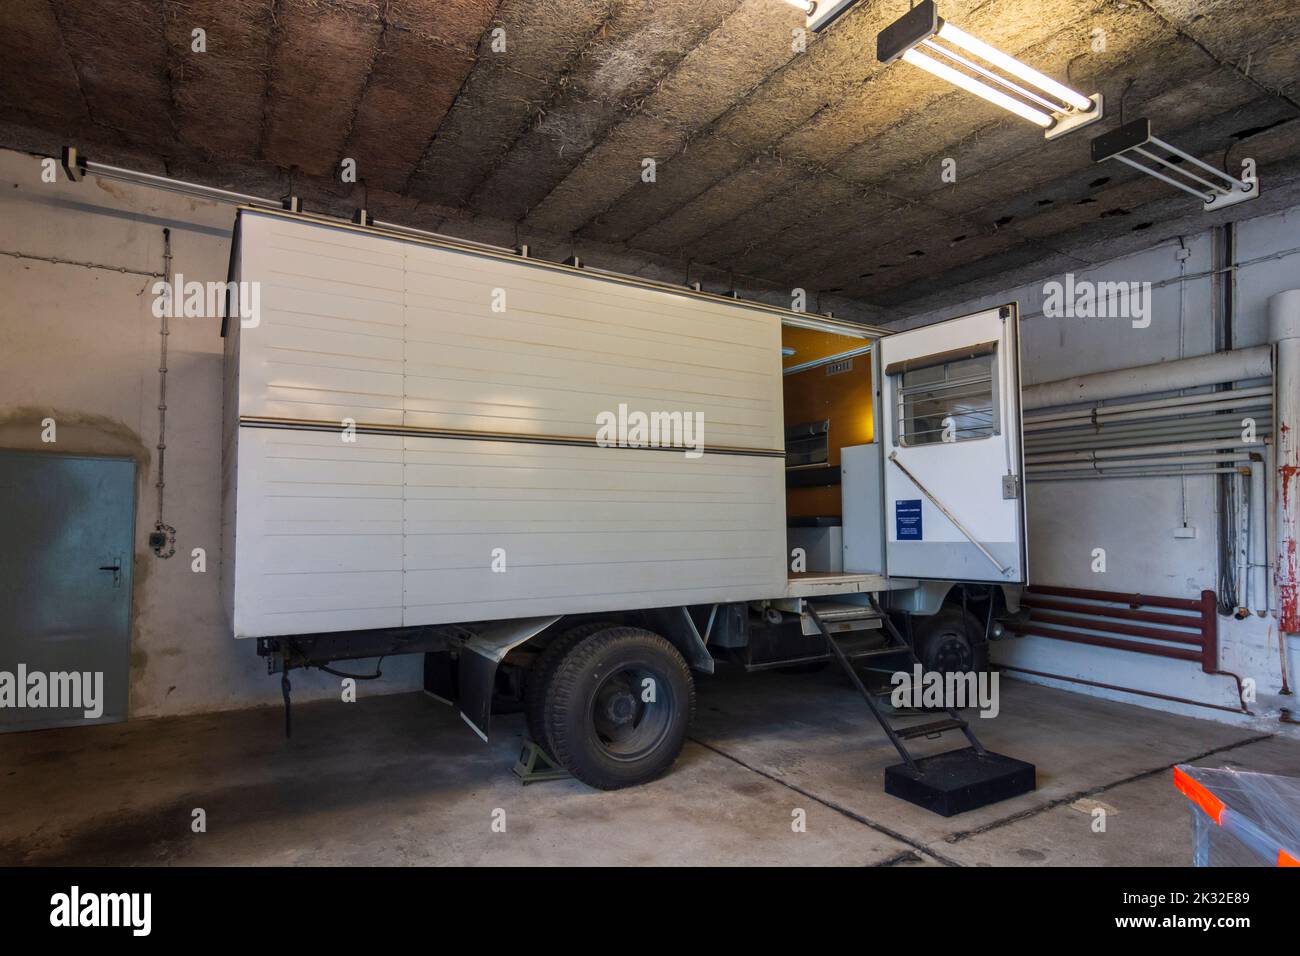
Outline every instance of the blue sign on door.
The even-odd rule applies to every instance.
[[[922,515],[922,503],[920,499],[911,500],[895,500],[896,524],[896,540],[900,541],[911,540],[922,540],[923,536]]]

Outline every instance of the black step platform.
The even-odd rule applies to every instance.
[[[947,817],[1033,791],[1036,786],[1036,770],[1033,764],[992,752],[979,753],[973,746],[915,759],[915,769],[902,762],[885,770],[885,792]]]
[[[944,708],[948,718],[908,727],[893,724],[858,674],[836,635],[829,631],[813,604],[809,602],[806,608],[844,672],[856,688],[904,762],[887,768],[885,775],[885,792],[947,817],[1032,791],[1036,785],[1036,769],[1032,764],[986,751],[977,738],[970,724],[952,706]],[[920,737],[933,738],[951,730],[960,730],[971,746],[917,759],[907,748],[904,741]],[[915,669],[922,667],[912,646],[896,628],[873,594],[868,596],[869,603],[886,633],[891,651],[906,655]]]

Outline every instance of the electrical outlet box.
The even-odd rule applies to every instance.
[[[1175,538],[1190,539],[1195,539],[1197,535],[1197,529],[1193,526],[1184,526],[1175,527],[1173,534]]]

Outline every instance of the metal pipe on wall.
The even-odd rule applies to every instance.
[[[1155,470],[1128,470],[1118,473],[1107,470],[1087,472],[1070,472],[1043,474],[1031,474],[1026,479],[1032,482],[1116,478],[1159,478],[1227,474],[1233,474],[1239,470],[1235,467],[1210,467],[1175,470],[1160,467]]]
[[[1263,453],[1266,479],[1265,484],[1265,507],[1267,517],[1265,551],[1267,563],[1267,603],[1268,611],[1275,615],[1277,610],[1276,576],[1273,561],[1276,553],[1277,523],[1273,518],[1276,512],[1275,485],[1273,479],[1276,456],[1275,444],[1271,443],[1264,446]]]
[[[1222,383],[1268,378],[1272,373],[1272,350],[1267,346],[1254,347],[1069,378],[1025,387],[1021,394],[1022,408],[1028,410],[1164,392]]]
[[[1276,573],[1280,632],[1289,634],[1300,633],[1300,558],[1297,554],[1297,542],[1300,537],[1300,437],[1296,431],[1300,426],[1300,288],[1274,294],[1268,301],[1268,320],[1269,336],[1276,354],[1276,372],[1274,378],[1276,412],[1274,432],[1277,521]]]
[[[1090,424],[1104,420],[1130,420],[1124,417],[1131,413],[1136,420],[1147,416],[1141,413],[1149,413],[1150,418],[1182,413],[1170,410],[1188,406],[1187,413],[1230,408],[1247,403],[1267,405],[1271,403],[1272,392],[1271,385],[1232,390],[1232,392],[1209,392],[1149,401],[1091,405],[1081,408],[1025,416],[1027,430],[1063,427],[1073,422]]]
[[[1157,408],[1129,411],[1118,414],[1109,414],[1105,409],[1120,409],[1125,406],[1095,406],[1070,418],[1060,418],[1052,420],[1028,420],[1026,432],[1032,435],[1067,429],[1092,428],[1096,429],[1148,424],[1170,419],[1180,420],[1190,418],[1226,420],[1232,416],[1224,414],[1245,409],[1272,408],[1271,383],[1267,388],[1270,394],[1244,397],[1222,398],[1195,404],[1178,402],[1175,398]],[[1231,392],[1219,392],[1215,395],[1231,395]]]
[[[1225,449],[1233,449],[1258,445],[1259,441],[1242,441],[1239,434],[1232,439],[1190,441],[1071,451],[1045,452],[1026,456],[1026,464],[1034,466],[1068,462],[1093,461],[1147,457],[1163,457],[1187,453],[1214,452]]]
[[[1233,504],[1237,515],[1236,524],[1238,534],[1233,546],[1234,555],[1237,567],[1236,579],[1239,583],[1237,591],[1239,608],[1244,609],[1249,607],[1250,565],[1250,536],[1249,473],[1245,475],[1238,474],[1229,480]]]
[[[1251,460],[1249,480],[1249,515],[1248,519],[1249,577],[1248,599],[1247,606],[1253,610],[1257,616],[1265,617],[1268,610],[1268,590],[1267,577],[1268,559],[1266,525],[1267,506],[1266,501],[1266,464],[1262,455]]]
[[[1056,447],[1047,447],[1033,450],[1033,454],[1048,455],[1077,455],[1095,450],[1099,452],[1125,452],[1129,446],[1112,442],[1097,442],[1086,448],[1076,445]],[[1232,451],[1232,443],[1239,436],[1235,435],[1229,436],[1217,436],[1213,443],[1215,451]],[[1044,458],[1027,462],[1027,467],[1054,462]],[[1122,454],[1116,456],[1102,457],[1102,461],[1110,461],[1116,458],[1131,457]],[[1090,456],[1083,458],[1074,458],[1073,460],[1091,461],[1094,459]],[[1058,458],[1057,461],[1072,460],[1065,458]],[[1260,447],[1264,443],[1257,443]]]
[[[1120,405],[1087,407],[1070,418],[1038,419],[1027,419],[1026,431],[1035,433],[1068,428],[1091,427],[1111,427],[1185,416],[1211,416],[1246,408],[1271,407],[1271,394],[1241,397],[1228,392],[1213,393],[1221,397],[1198,403],[1180,402],[1173,398],[1158,407],[1111,414],[1112,410],[1118,412],[1126,407]],[[1266,387],[1271,392],[1271,384]]]
[[[1118,473],[1127,470],[1158,465],[1175,469],[1184,465],[1201,465],[1233,463],[1249,464],[1250,456],[1244,453],[1223,453],[1221,454],[1151,457],[1140,459],[1089,463],[1085,462],[1068,462],[1043,464],[1034,468],[1030,473],[1035,475],[1055,472],[1080,471],[1105,473],[1110,472]]]
[[[1147,426],[1131,429],[1087,431],[1037,437],[1025,443],[1026,452],[1030,454],[1054,451],[1121,446],[1163,439],[1170,441],[1222,440],[1233,441],[1241,438],[1244,428],[1230,420],[1216,423],[1190,422],[1173,422],[1161,427]],[[1271,430],[1271,416],[1260,416],[1255,419],[1256,433]],[[1266,439],[1260,438],[1259,444]]]

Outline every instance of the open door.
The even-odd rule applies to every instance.
[[[880,341],[887,574],[893,577],[1026,583],[1026,563],[1017,308],[1012,304],[885,337]]]

